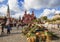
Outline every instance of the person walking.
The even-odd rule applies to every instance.
[[[2,19],[0,25],[1,23],[1,35],[5,34],[4,33],[4,30],[7,18],[5,16],[3,20]]]
[[[10,20],[8,18],[6,24],[7,30],[7,34],[10,34],[11,27],[10,26]]]
[[[1,28],[1,35],[5,34],[4,33],[5,24],[3,20],[2,19]]]

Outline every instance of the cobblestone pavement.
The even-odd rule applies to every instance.
[[[24,35],[23,36],[21,32],[22,28],[19,28],[17,31],[17,28],[13,28],[10,35],[7,35],[6,33],[6,29],[3,31],[5,31],[4,36],[1,36],[1,28],[0,31],[0,42],[27,42],[26,37]],[[60,42],[60,38],[59,40],[54,40],[50,42]],[[60,33],[59,34],[60,36]]]
[[[6,29],[4,30],[5,32],[4,36],[1,37],[0,35],[0,42],[27,42],[26,37],[21,34],[21,29],[17,30],[16,28],[13,28],[10,35],[7,35],[6,33]],[[1,29],[0,31],[1,32]],[[1,34],[2,33],[0,33],[0,34]]]

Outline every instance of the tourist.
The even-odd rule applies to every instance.
[[[2,31],[1,32],[2,36],[4,34],[4,30],[7,18],[5,16],[4,18],[1,22],[1,27],[2,25],[1,29]]]
[[[7,34],[10,34],[11,27],[10,24],[10,20],[8,18],[6,24],[7,30]]]
[[[2,26],[1,31],[2,29],[1,34],[2,36],[4,33],[4,29],[5,25],[4,21],[2,21],[1,26]]]

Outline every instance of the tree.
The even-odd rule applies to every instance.
[[[43,20],[47,20],[47,16],[44,16],[40,18]]]
[[[57,20],[60,20],[60,18],[57,18]]]
[[[48,19],[47,20],[47,16],[43,16],[39,19],[41,19],[41,22],[45,23]]]

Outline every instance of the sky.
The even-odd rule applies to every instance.
[[[34,11],[36,17],[39,18],[42,16],[47,16],[48,18],[52,18],[51,17],[55,15],[53,14],[59,14],[60,12],[60,0],[0,0],[0,16],[5,16],[7,14],[7,10],[8,6],[9,5],[11,17],[18,18],[20,17],[18,16],[23,17],[25,9],[26,10],[28,11],[26,12],[31,14],[32,11]]]

